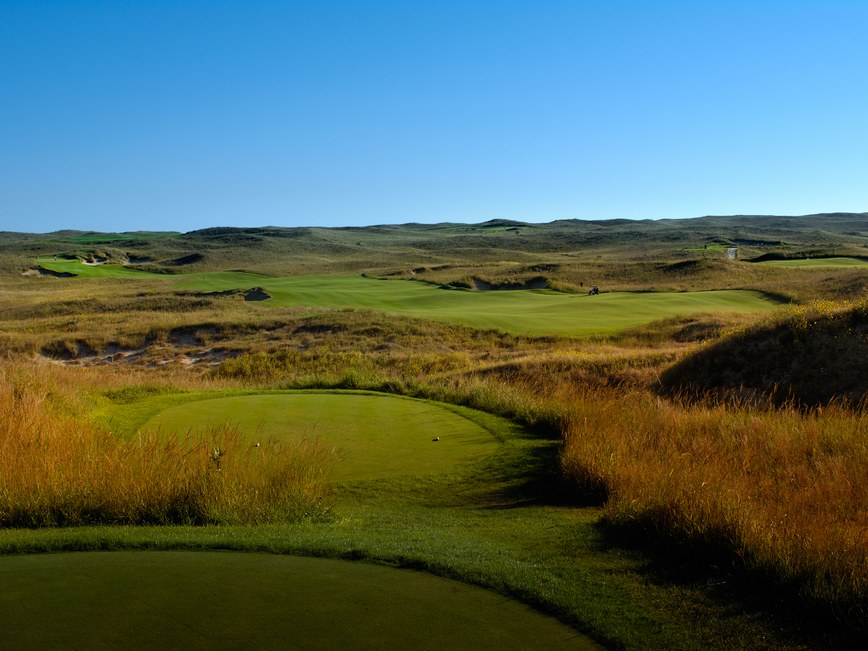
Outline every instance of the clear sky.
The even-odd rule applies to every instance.
[[[679,218],[715,214],[803,214],[828,211],[868,211],[868,6],[864,0],[683,2],[625,1],[318,1],[0,0],[0,230],[185,230],[220,225],[353,225],[409,222],[637,218]]]

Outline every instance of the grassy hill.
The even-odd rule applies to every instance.
[[[184,233],[102,233],[67,231],[44,234],[0,233],[0,271],[12,275],[35,267],[35,257],[93,260],[165,274],[241,269],[269,275],[365,273],[370,276],[395,277],[462,286],[517,287],[535,281],[563,291],[583,293],[593,284],[610,291],[752,289],[777,292],[801,301],[826,297],[858,298],[865,292],[864,269],[858,261],[868,255],[868,214],[839,213],[796,217],[752,216],[708,217],[681,220],[601,221],[562,220],[540,225],[498,219],[478,224],[411,224],[337,228],[302,227],[210,228]],[[821,257],[853,258],[853,265],[808,267],[795,283],[789,269],[752,263],[772,259],[800,260]],[[730,260],[726,250],[737,248],[737,260]]]
[[[793,309],[723,339],[689,356],[663,374],[661,384],[670,393],[728,396],[751,399],[756,397],[777,402],[794,401],[800,405],[814,406],[842,399],[855,404],[864,403],[868,395],[868,302],[862,302],[843,306],[815,304]]]

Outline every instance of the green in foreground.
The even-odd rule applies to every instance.
[[[259,554],[164,552],[95,552],[0,558],[3,588],[0,592],[0,623],[3,629],[3,645],[12,648],[156,649],[274,648],[289,649],[529,649],[593,649],[598,647],[574,630],[515,601],[506,600],[494,593],[426,574],[345,561]]]
[[[600,509],[570,507],[556,471],[559,444],[536,437],[505,420],[478,413],[473,418],[501,442],[495,451],[476,461],[433,472],[358,481],[335,487],[332,518],[295,524],[134,527],[124,526],[0,531],[0,553],[13,554],[41,551],[104,550],[242,550],[351,559],[420,570],[488,588],[536,607],[608,646],[631,649],[805,648],[786,639],[771,623],[713,602],[705,585],[680,585],[660,581],[639,556],[608,547],[596,524]],[[78,620],[72,602],[61,598],[53,612],[55,620]],[[335,640],[353,634],[355,619],[335,619]],[[193,618],[185,645],[201,643],[202,619]],[[126,590],[140,586],[132,563],[119,583]],[[215,583],[208,572],[197,575],[212,590],[232,591],[231,582]],[[170,586],[176,570],[156,571],[150,580]],[[0,559],[0,571],[13,571],[14,559]],[[420,598],[424,587],[413,593]]]

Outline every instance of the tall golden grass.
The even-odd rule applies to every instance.
[[[4,364],[0,365],[0,527],[70,526],[103,523],[144,524],[193,524],[289,521],[327,516],[329,507],[326,476],[335,452],[312,440],[288,445],[271,441],[256,447],[231,430],[216,430],[203,437],[172,438],[150,432],[129,440],[119,439],[77,413],[79,395],[73,387],[65,386],[51,367]]]
[[[548,435],[564,434],[563,467],[568,481],[603,504],[603,516],[610,529],[719,561],[721,557],[811,604],[835,611],[843,622],[865,622],[868,594],[868,442],[865,411],[835,406],[801,412],[786,406],[690,404],[658,398],[649,390],[661,372],[696,346],[675,336],[697,324],[660,323],[615,342],[577,342],[518,338],[356,312],[308,316],[273,311],[280,319],[259,330],[238,320],[225,334],[239,350],[249,351],[201,375],[173,367],[148,368],[123,365],[86,369],[5,365],[0,376],[0,524],[19,526],[97,521],[109,522],[256,521],[285,516],[243,499],[269,493],[277,483],[257,483],[270,474],[243,470],[262,467],[264,450],[249,450],[228,431],[195,440],[149,437],[123,442],[81,419],[80,392],[104,392],[110,385],[135,397],[158,386],[193,389],[235,386],[281,388],[322,387],[364,388],[403,393],[471,406],[521,421]],[[322,485],[316,476],[310,481],[311,508],[284,507],[284,513],[322,513]],[[33,344],[58,334],[61,325],[51,322],[33,336]],[[139,495],[122,508],[96,491],[102,481],[105,495]],[[185,326],[200,315],[173,315],[160,328]],[[11,518],[8,505],[28,502],[34,505]],[[286,451],[271,450],[267,459],[277,465]],[[106,339],[115,326],[103,321],[99,325]],[[796,329],[799,336],[817,327]]]
[[[578,485],[605,494],[604,521],[622,533],[644,537],[660,544],[729,556],[731,561],[793,590],[808,603],[827,605],[850,621],[865,621],[868,578],[868,421],[864,413],[831,407],[806,414],[793,409],[761,409],[749,406],[687,406],[665,401],[641,391],[605,395],[598,391],[579,393],[569,407],[562,460],[566,476]]]
[[[338,352],[319,349],[246,355],[223,363],[212,376],[251,385],[304,386],[350,386],[399,392],[471,406],[521,421],[546,434],[564,434],[562,462],[567,481],[603,507],[603,520],[611,531],[692,554],[700,564],[729,563],[732,570],[758,576],[780,593],[790,593],[800,602],[833,611],[847,625],[865,621],[868,592],[868,418],[865,411],[833,405],[808,411],[785,405],[687,403],[658,397],[649,389],[659,371],[685,351],[680,346],[632,349],[594,343],[575,350],[493,350],[490,355],[445,356],[440,364],[428,359],[419,369],[400,353],[387,357],[382,353]]]

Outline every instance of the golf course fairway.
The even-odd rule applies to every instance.
[[[519,334],[573,336],[614,332],[674,316],[702,313],[771,311],[777,304],[761,292],[742,290],[675,292],[614,292],[591,296],[584,294],[570,294],[549,290],[481,291],[460,290],[406,280],[382,280],[356,276],[306,276],[272,277],[240,272],[227,271],[183,275],[177,283],[178,289],[213,292],[260,286],[273,297],[264,304],[273,306],[370,309],[387,313],[402,314]]]
[[[495,649],[595,649],[599,647],[570,628],[515,601],[478,588],[421,573],[349,561],[250,553],[125,551],[121,552],[86,552],[0,557],[0,625],[3,648],[26,649],[62,648],[113,649]]]
[[[405,315],[480,328],[527,335],[576,337],[612,333],[673,317],[701,313],[746,313],[771,311],[780,303],[761,292],[750,290],[607,292],[594,296],[549,290],[471,291],[406,280],[383,280],[354,275],[278,277],[239,271],[222,271],[171,275],[151,273],[124,266],[109,264],[89,266],[77,261],[38,260],[43,267],[59,272],[76,273],[79,281],[100,278],[170,282],[177,290],[216,293],[261,287],[271,298],[261,302],[261,307],[288,307],[372,310],[389,314]]]
[[[299,392],[231,396],[192,401],[170,407],[151,417],[141,429],[168,433],[195,434],[226,425],[236,428],[254,444],[271,439],[316,439],[326,445],[336,447],[340,457],[330,475],[334,481],[369,479],[447,470],[458,464],[477,460],[496,451],[498,440],[482,426],[446,407],[426,401],[385,395]]]

